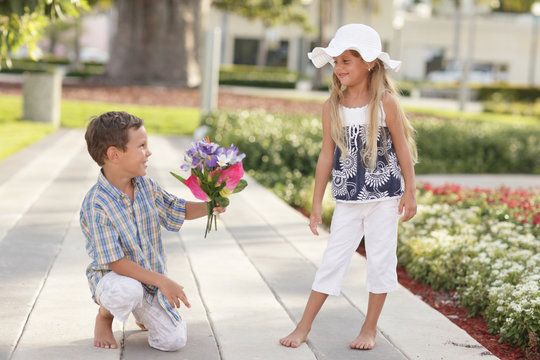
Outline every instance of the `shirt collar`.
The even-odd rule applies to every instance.
[[[103,169],[101,169],[98,178],[98,183],[101,188],[110,196],[114,198],[121,200],[124,196],[128,196],[121,191],[110,183],[104,174]],[[141,180],[140,177],[136,177],[131,180],[134,184],[135,188],[138,188]]]

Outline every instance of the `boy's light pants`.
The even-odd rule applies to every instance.
[[[396,290],[398,286],[396,269],[397,263],[396,249],[397,245],[397,233],[399,217],[398,208],[400,199],[391,199],[361,204],[337,202],[334,211],[328,243],[320,266],[316,274],[312,289],[318,292],[336,296],[340,294],[341,284],[350,264],[351,259],[359,245],[364,235],[367,261],[367,276],[366,287],[368,292],[375,293],[385,293]]]
[[[156,298],[151,306],[144,298],[144,291],[141,283],[134,279],[129,277],[123,276],[111,271],[100,280],[96,288],[96,301],[112,313],[111,314],[120,321],[125,322],[132,312],[136,320],[143,324],[148,331],[148,341],[150,346],[156,349],[164,351],[175,351],[185,346],[187,339],[187,331],[185,322],[183,320],[177,327],[173,324],[165,310],[161,307]]]

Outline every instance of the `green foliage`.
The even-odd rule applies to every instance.
[[[10,63],[9,52],[15,52],[22,44],[27,46],[33,59],[38,55],[38,51],[37,42],[42,35],[43,30],[50,21],[57,18],[72,17],[78,16],[79,11],[88,8],[86,0],[4,0],[0,2],[0,61],[0,67],[3,60],[9,67]]]
[[[203,123],[211,127],[210,137],[224,146],[235,145],[239,148],[241,152],[249,154],[243,161],[245,169],[258,181],[265,186],[270,187],[284,199],[295,206],[302,206],[296,191],[306,185],[306,177],[313,176],[314,172],[314,166],[320,150],[322,126],[319,118],[315,117],[286,115],[282,114],[271,114],[264,111],[239,111],[235,112],[220,112],[212,114],[203,119]]]
[[[320,117],[301,115],[272,114],[262,111],[239,111],[235,112],[216,112],[204,118],[203,123],[211,127],[210,137],[227,146],[232,143],[249,155],[243,162],[247,172],[263,185],[269,188],[292,206],[310,211],[314,173],[322,139],[322,129]],[[537,140],[540,136],[540,124],[526,122],[522,124],[516,121],[510,122],[503,120],[491,123],[479,120],[449,120],[428,116],[411,114],[410,116],[417,131],[417,141],[420,157],[420,163],[416,165],[416,173],[540,173],[540,144]],[[323,217],[329,225],[332,207]]]
[[[540,98],[540,87],[508,86],[501,85],[499,86],[483,86],[477,88],[477,99],[481,101],[499,101],[512,102],[516,101],[527,102],[534,102]]]
[[[9,73],[20,74],[26,72],[44,72],[51,71],[58,66],[68,66],[70,62],[68,59],[58,58],[49,58],[45,57],[37,61],[30,59],[13,59],[11,67],[5,67],[0,69],[0,73]],[[81,70],[71,70],[65,75],[68,77],[74,76],[83,77],[101,74],[104,72],[104,64],[88,63],[83,63]]]
[[[492,101],[484,102],[483,105],[484,111],[493,113],[504,114],[509,114],[529,116],[536,116],[540,121],[540,100],[534,103],[513,101],[514,102],[502,101]]]
[[[524,13],[530,13],[532,4],[537,0],[500,0],[497,3],[500,5],[494,9],[494,11],[501,12]]]
[[[245,65],[234,65],[230,66],[223,66],[220,68],[219,83],[225,85],[234,85],[259,87],[282,88],[295,88],[298,75],[296,72],[289,71],[285,68],[275,67],[260,67]]]
[[[233,12],[250,20],[260,19],[265,27],[272,27],[281,24],[293,24],[304,27],[305,31],[310,29],[308,18],[308,13],[300,0],[213,0],[213,6],[223,11]]]
[[[417,173],[525,173],[540,174],[540,124],[532,125],[479,122],[455,120],[451,121],[434,118],[418,118],[412,115],[413,124],[417,131],[417,142],[420,162],[416,166]]]

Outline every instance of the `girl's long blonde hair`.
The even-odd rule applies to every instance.
[[[386,72],[384,65],[381,60],[377,59],[369,74],[368,89],[369,94],[367,130],[368,134],[367,139],[367,143],[361,153],[362,160],[367,167],[371,169],[375,169],[377,158],[377,140],[379,128],[379,122],[381,102],[385,92],[387,91],[396,98],[400,98],[398,94]],[[341,114],[342,110],[341,105],[344,97],[343,92],[343,87],[338,77],[333,73],[332,78],[333,81],[329,100],[331,121],[331,135],[337,147],[341,150],[342,158],[346,156],[348,152],[346,143],[350,142],[344,128]],[[398,115],[402,121],[404,126],[404,131],[413,164],[417,163],[417,152],[416,143],[414,139],[414,129],[410,123],[402,107],[398,101]],[[350,50],[354,56],[361,57],[355,50]]]

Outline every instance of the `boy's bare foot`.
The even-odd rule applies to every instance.
[[[309,330],[306,330],[297,326],[297,327],[292,333],[285,337],[281,339],[280,340],[281,345],[288,347],[296,348],[306,341]]]
[[[362,328],[358,337],[353,340],[350,344],[350,349],[368,350],[372,350],[375,345],[376,341],[376,330],[366,329]]]
[[[94,346],[97,347],[109,349],[115,349],[118,347],[112,330],[112,325],[114,317],[109,311],[104,308],[105,307],[100,306],[96,318],[94,334]]]
[[[143,331],[148,331],[148,330],[144,325],[144,324],[138,321],[136,321],[136,325]]]

